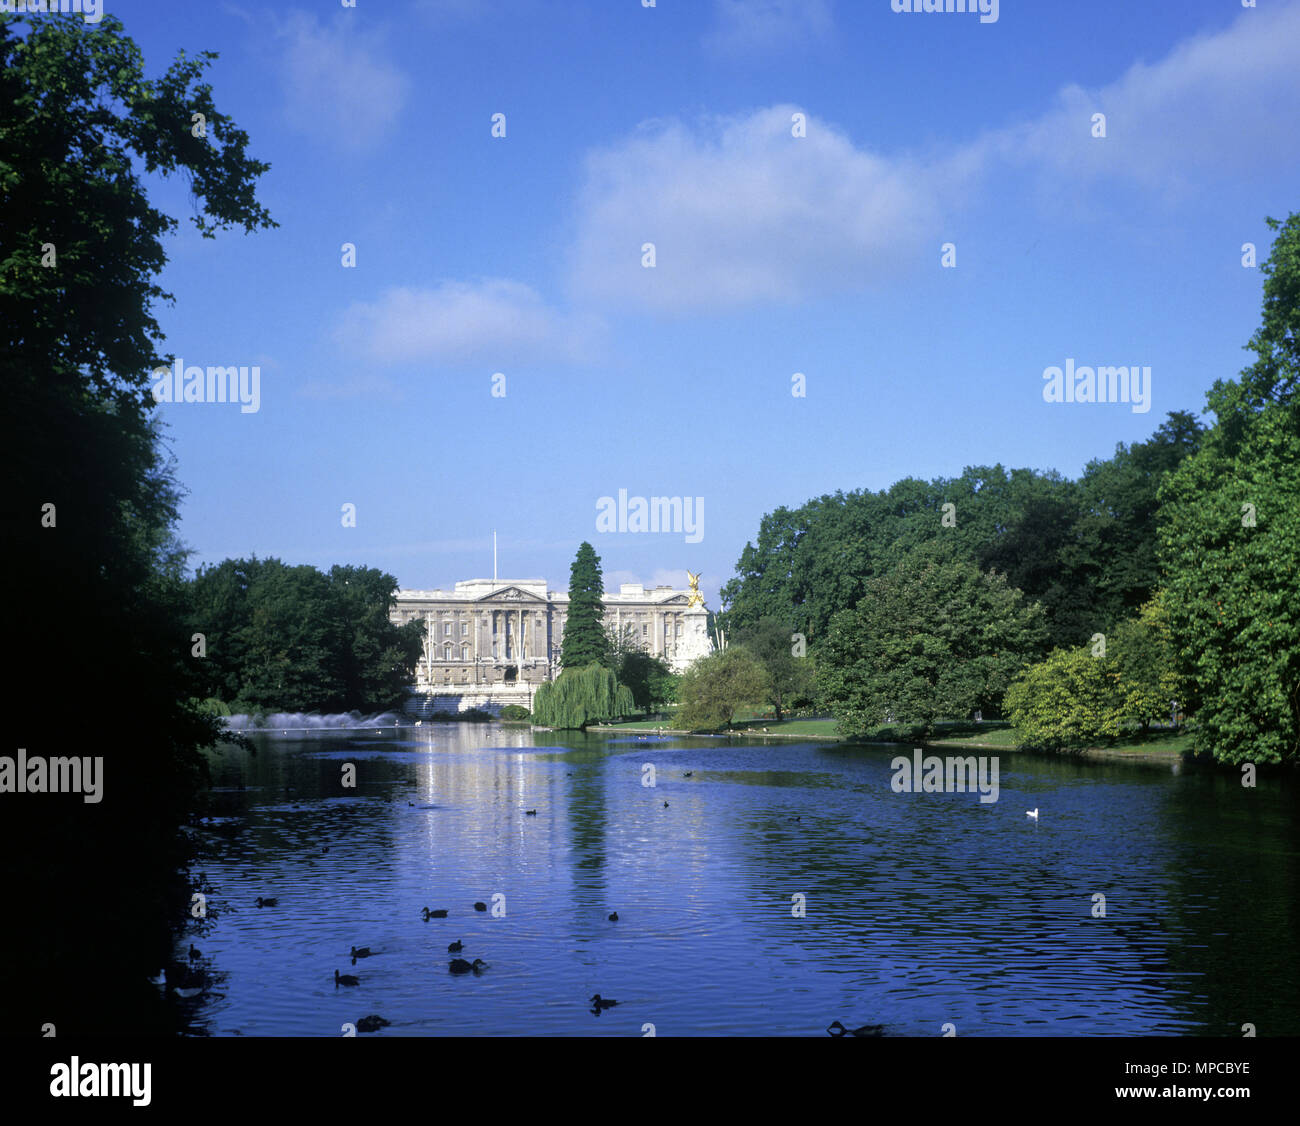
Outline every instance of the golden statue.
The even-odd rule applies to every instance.
[[[704,606],[704,598],[699,590],[698,583],[702,573],[693,573],[687,570],[687,572],[691,592],[688,601],[688,608],[696,606]]]

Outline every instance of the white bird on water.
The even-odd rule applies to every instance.
[[[1037,806],[1034,810],[1030,811],[1026,811],[1026,816],[1036,821],[1038,820],[1039,812]]]

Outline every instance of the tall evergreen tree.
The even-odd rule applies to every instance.
[[[603,584],[600,560],[590,543],[583,542],[580,546],[571,569],[567,615],[562,639],[561,664],[563,669],[577,669],[593,663],[602,663],[606,660],[609,644],[604,625]]]

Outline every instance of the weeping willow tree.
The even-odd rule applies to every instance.
[[[555,681],[541,685],[535,694],[533,709],[534,722],[542,726],[560,729],[580,729],[591,723],[632,714],[636,708],[631,690],[618,682],[613,672],[602,665],[593,663],[579,668],[565,669]]]

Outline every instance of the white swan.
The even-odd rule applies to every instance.
[[[1033,811],[1026,811],[1026,816],[1036,821],[1037,821],[1039,816],[1039,811],[1036,807]]]

